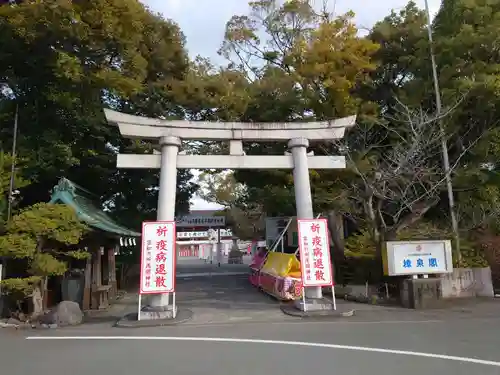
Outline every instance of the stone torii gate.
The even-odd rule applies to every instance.
[[[356,115],[331,121],[319,122],[262,123],[188,121],[180,120],[163,120],[131,115],[105,109],[105,115],[108,122],[118,126],[123,137],[158,141],[161,152],[150,154],[119,154],[117,160],[117,168],[135,168],[160,169],[159,193],[157,219],[163,221],[173,221],[175,217],[175,208],[177,181],[177,169],[293,169],[294,186],[296,201],[297,219],[314,219],[309,174],[309,169],[342,169],[346,167],[345,157],[339,156],[315,156],[307,152],[309,141],[323,141],[343,138],[346,129],[355,125]],[[181,140],[192,140],[229,141],[229,155],[188,155],[180,153]],[[243,148],[243,141],[264,142],[288,142],[289,151],[283,155],[270,156],[264,155],[245,155]],[[159,295],[150,301],[151,308],[167,308],[169,296]],[[322,298],[321,287],[306,288],[305,294],[308,299],[313,301]],[[308,305],[307,310],[312,310]]]

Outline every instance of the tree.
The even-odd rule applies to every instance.
[[[451,159],[456,161],[452,173],[454,187],[463,235],[468,236],[467,231],[479,224],[483,225],[496,220],[497,182],[495,169],[498,146],[498,126],[495,118],[498,111],[498,100],[496,78],[496,66],[490,62],[496,54],[495,38],[492,32],[498,21],[495,17],[495,5],[487,2],[444,1],[441,9],[434,21],[433,28],[439,81],[445,106],[455,106],[454,110],[441,119],[445,129]],[[421,108],[427,113],[435,112],[435,99],[429,53],[429,44],[425,29],[426,15],[411,1],[406,7],[397,13],[393,12],[373,28],[368,37],[382,46],[375,55],[379,65],[371,75],[372,81],[360,88],[361,98],[377,103],[381,114],[387,119],[397,114],[400,100],[412,108]],[[438,197],[440,201],[426,213],[427,218],[440,225],[448,222],[445,195],[443,191]],[[440,152],[433,156],[435,166],[442,165]],[[389,119],[388,128],[398,130],[398,124]],[[394,143],[393,136],[387,136],[387,144]],[[461,104],[455,107],[458,98]]]
[[[485,1],[442,1],[442,6],[433,23],[434,44],[442,99],[445,106],[453,106],[460,97],[460,106],[443,119],[448,145],[448,153],[453,160],[463,155],[452,174],[454,188],[458,207],[465,209],[471,201],[472,194],[478,198],[480,204],[485,192],[478,192],[484,187],[494,192],[494,171],[490,168],[496,164],[499,138],[496,116],[498,112],[497,67],[491,63],[496,55],[496,39],[492,30],[497,28],[496,4]],[[363,92],[363,97],[379,103],[382,113],[390,115],[397,106],[393,99],[397,98],[414,107],[421,107],[426,111],[435,111],[435,99],[429,52],[429,44],[425,29],[426,16],[412,1],[398,13],[394,12],[376,25],[368,37],[382,45],[376,55],[380,63],[373,76],[373,84]],[[445,221],[446,199],[442,200],[431,213],[435,220]],[[474,143],[473,147],[466,154],[462,153],[467,145]],[[460,212],[461,216],[471,218],[472,213]],[[440,156],[436,154],[436,165],[442,163]],[[464,230],[471,226],[463,220]]]
[[[11,174],[13,160],[12,156],[1,151],[0,148],[0,235],[3,231],[3,227],[7,219],[8,204],[11,179],[12,173]],[[16,173],[14,176],[14,186],[17,188],[21,188],[28,185],[28,181],[22,178]],[[17,193],[10,198],[13,206],[18,203]],[[16,170],[22,168],[22,161],[18,161]]]
[[[0,256],[25,262],[28,276],[3,280],[2,285],[7,291],[16,295],[31,296],[33,307],[33,313],[35,317],[43,313],[43,296],[46,289],[47,278],[51,276],[62,275],[68,270],[68,263],[72,258],[84,259],[90,255],[77,247],[88,228],[79,221],[73,209],[63,205],[59,205],[40,203],[26,209],[14,216],[7,226],[7,232],[0,237]]]
[[[452,134],[449,152],[453,156],[461,153],[464,147],[463,143],[482,134],[482,140],[463,158],[461,167],[454,176],[454,184],[457,194],[457,204],[463,219],[461,223],[464,231],[477,224],[488,225],[487,220],[495,226],[497,206],[500,197],[498,189],[498,160],[500,149],[500,130],[498,116],[500,108],[499,83],[498,77],[500,72],[498,65],[494,63],[497,59],[498,42],[495,32],[500,25],[499,13],[500,5],[496,2],[479,0],[475,1],[445,0],[434,21],[437,60],[444,102],[448,101],[458,92],[468,92],[460,108],[445,123],[448,134]]]
[[[361,104],[355,88],[369,79],[369,74],[376,66],[370,57],[377,51],[378,46],[370,40],[358,36],[351,12],[338,18],[325,11],[316,12],[308,1],[296,0],[283,3],[273,0],[250,2],[251,12],[247,15],[234,17],[227,23],[225,38],[220,52],[232,62],[232,66],[247,74],[252,83],[247,89],[251,98],[246,110],[240,117],[243,121],[282,122],[317,120],[328,120],[354,114]],[[261,202],[267,214],[293,214],[295,210],[293,200],[292,177],[290,171],[235,171],[235,178],[248,188],[248,201]],[[285,144],[272,145],[251,143],[245,146],[247,154],[282,154],[287,149]],[[315,181],[329,181],[333,174],[315,172],[318,177]]]
[[[231,67],[226,68],[216,67],[208,60],[198,56],[190,65],[188,70],[183,80],[179,81],[173,82],[172,87],[176,99],[183,110],[183,116],[189,120],[212,121],[236,121],[241,119],[241,114],[245,112],[250,98],[248,91],[248,81],[243,73]]]
[[[432,84],[428,59],[428,38],[426,32],[426,16],[424,11],[418,8],[414,2],[410,1],[405,7],[397,12],[393,11],[386,17],[374,25],[367,38],[380,46],[373,57],[377,64],[377,68],[371,72],[369,81],[359,87],[359,94],[364,102],[370,102],[378,104],[378,112],[384,115],[391,115],[397,112],[398,99],[414,107],[422,106],[422,100],[427,100],[432,92]],[[422,77],[422,69],[426,75]]]
[[[244,186],[236,181],[234,177],[234,173],[229,171],[225,171],[221,173],[215,174],[205,172],[200,177],[200,194],[203,199],[220,204],[225,207],[224,211],[227,225],[231,227],[234,235],[243,240],[252,240],[260,238],[264,235],[265,221],[265,215],[262,209],[262,205],[257,203],[249,203],[246,197],[247,192]]]
[[[108,107],[134,114],[158,117],[182,118],[184,113],[169,88],[178,80],[183,80],[189,63],[183,36],[176,24],[148,11],[138,0],[100,0],[89,2],[62,0],[45,1],[25,1],[16,6],[0,6],[0,145],[10,147],[13,135],[11,126],[16,106],[19,106],[18,167],[16,178],[29,178],[32,183],[28,186],[21,185],[17,179],[14,188],[21,190],[21,206],[29,211],[34,203],[49,200],[49,192],[60,176],[64,176],[96,193],[113,216],[118,216],[123,224],[139,229],[141,221],[155,218],[159,170],[116,171],[116,156],[118,152],[151,152],[156,145],[123,139],[117,129],[107,124],[101,108]],[[188,181],[192,178],[189,171],[181,171],[178,178],[177,211],[186,211],[196,186]],[[28,294],[39,282],[40,272],[33,275],[33,281],[21,280],[18,289],[15,284],[11,289],[20,290],[25,287]],[[2,173],[1,180],[10,181],[10,170],[8,175]],[[27,264],[32,260],[24,259],[12,263]]]
[[[410,228],[423,219],[427,212],[439,202],[441,192],[444,187],[445,177],[440,166],[435,164],[436,156],[440,154],[440,128],[437,122],[442,119],[432,114],[414,111],[400,103],[400,114],[393,118],[388,127],[384,123],[376,127],[358,128],[336,145],[336,154],[344,154],[349,164],[348,172],[351,176],[347,183],[339,178],[338,182],[351,204],[350,212],[356,216],[361,227],[367,229],[377,247],[377,253],[380,257],[383,242],[396,239],[402,231]],[[452,172],[459,165],[460,159],[476,143],[471,143],[451,165]],[[451,108],[440,116],[445,117],[453,112]],[[386,139],[389,134],[395,135],[389,143]],[[394,126],[399,120],[400,126]],[[380,127],[387,131],[379,131]]]
[[[357,29],[353,22],[353,12],[336,18],[327,12],[316,13],[308,0],[293,0],[281,5],[275,0],[263,0],[250,3],[251,11],[249,16],[235,16],[227,23],[225,40],[220,51],[242,69],[250,69],[257,79],[269,75],[269,69],[277,68],[286,74],[281,79],[287,78],[299,90],[291,90],[301,94],[302,106],[296,114],[299,118],[308,117],[327,120],[356,113],[359,101],[352,93],[354,87],[368,78],[368,73],[376,67],[370,59],[379,47],[369,40],[357,36]]]
[[[117,129],[108,125],[104,119],[102,108],[107,106],[130,113],[153,116],[179,116],[180,111],[168,88],[172,81],[183,79],[188,63],[183,37],[177,25],[150,12],[137,0],[100,0],[89,2],[62,0],[26,1],[16,6],[0,5],[0,86],[0,103],[2,115],[0,119],[0,140],[3,145],[10,145],[12,141],[11,124],[15,107],[19,105],[19,127],[18,154],[25,160],[24,177],[28,177],[33,183],[22,190],[24,207],[50,198],[48,193],[61,175],[93,191],[112,209],[119,210],[118,214],[135,212],[134,217],[126,220],[128,224],[141,222],[141,215],[149,215],[153,205],[149,200],[149,188],[155,194],[157,171],[116,171],[116,153],[128,149],[150,150],[152,145],[142,145],[122,139]],[[185,187],[190,177],[188,173],[182,173],[179,179],[181,206],[187,204],[193,187]]]

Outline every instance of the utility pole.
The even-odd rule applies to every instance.
[[[16,106],[14,122],[13,137],[12,152],[11,159],[12,157],[11,167],[11,171],[9,187],[8,198],[7,221],[8,223],[11,219],[13,200],[13,195],[15,178],[16,160],[16,151],[17,141],[18,125],[19,107],[17,103]]]
[[[16,105],[15,116],[14,120],[13,139],[11,161],[11,174],[10,178],[8,195],[7,210],[7,223],[9,223],[11,219],[13,199],[14,182],[15,178],[14,177],[16,165],[16,151],[17,141],[18,125],[19,107],[17,103]],[[7,257],[2,257],[0,260],[0,280],[3,280],[7,275]],[[0,294],[0,313],[2,313],[4,307],[5,299]],[[1,292],[1,286],[0,289]]]
[[[448,199],[452,229],[455,239],[455,259],[458,263],[461,259],[460,244],[460,238],[458,224],[455,211],[453,188],[450,167],[448,150],[446,137],[442,122],[438,120],[440,128],[443,165],[444,168]],[[434,86],[436,105],[436,112],[438,119],[441,114],[442,108],[440,89],[438,78],[437,67],[435,59],[432,30],[431,17],[429,7],[428,0],[425,0],[425,5],[427,17],[427,27],[431,62]]]

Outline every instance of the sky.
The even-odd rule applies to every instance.
[[[219,48],[223,39],[225,24],[233,15],[242,15],[247,14],[248,6],[248,0],[140,0],[152,10],[161,13],[165,18],[170,19],[177,23],[186,37],[188,50],[191,57],[199,55],[210,58],[216,63],[225,63],[216,52]],[[335,9],[335,13],[342,14],[352,10],[356,15],[355,20],[359,28],[369,29],[376,22],[382,19],[390,13],[391,9],[397,10],[405,6],[409,2],[406,0],[329,0],[330,8]],[[192,209],[206,209],[217,208],[218,206],[204,201],[196,197],[192,201]],[[432,16],[436,13],[440,5],[440,0],[428,0]],[[425,5],[424,0],[416,0],[417,5],[423,9]],[[321,4],[323,0],[310,0],[317,3]]]
[[[191,56],[199,55],[219,59],[216,53],[223,39],[225,24],[233,15],[242,15],[247,13],[248,7],[248,0],[140,0],[153,10],[161,13],[167,18],[174,20],[180,27],[187,39],[187,46]],[[342,14],[350,10],[354,11],[356,15],[356,22],[360,27],[369,28],[376,22],[384,18],[393,9],[397,10],[405,6],[409,2],[405,0],[328,0],[332,10],[335,3],[335,13]],[[428,0],[431,13],[434,14],[439,8],[440,0]],[[424,0],[416,0],[418,6],[424,9]],[[322,0],[310,0],[314,3],[322,4]]]

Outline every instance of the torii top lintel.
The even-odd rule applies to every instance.
[[[108,122],[118,126],[121,134],[126,138],[157,139],[163,136],[173,136],[188,140],[228,140],[259,141],[286,141],[296,138],[305,138],[312,141],[341,139],[344,135],[345,129],[354,126],[356,121],[356,116],[350,116],[331,121],[309,122],[265,123],[219,122],[172,120],[164,120],[131,115],[111,110],[105,109],[105,115]]]

